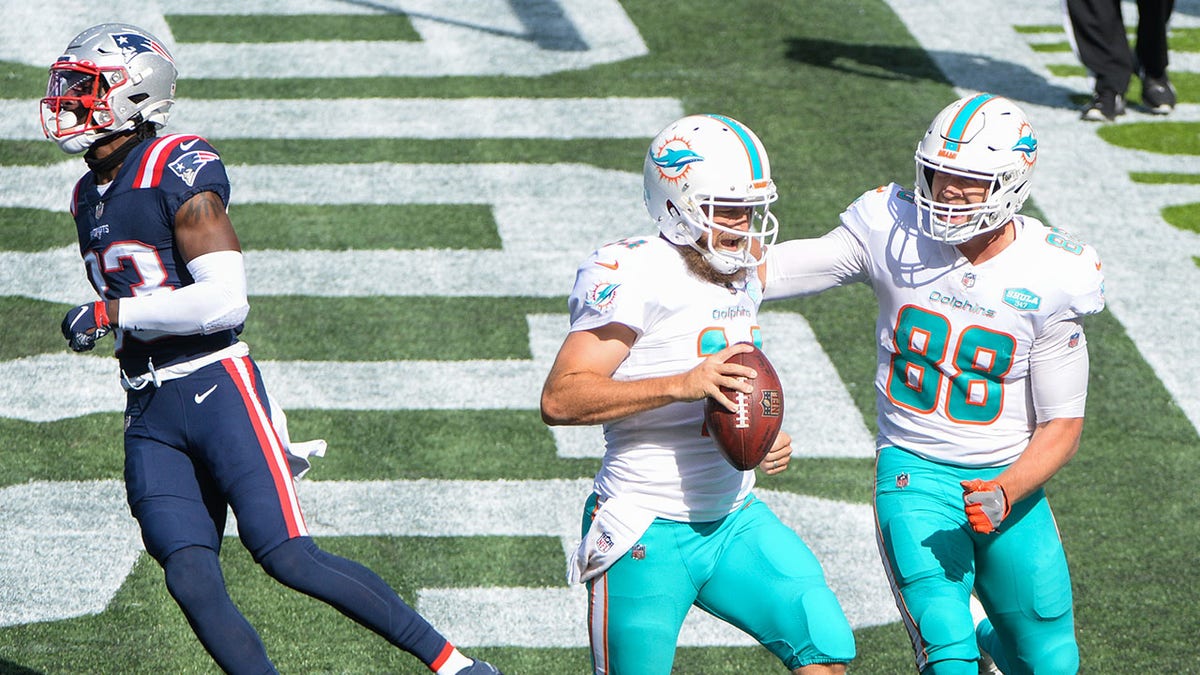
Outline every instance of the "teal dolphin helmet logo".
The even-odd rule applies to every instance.
[[[693,150],[685,139],[676,137],[671,139],[656,152],[650,154],[649,159],[658,169],[661,178],[668,181],[677,181],[686,175],[691,164],[704,161],[704,157]]]
[[[652,158],[652,161],[661,168],[666,169],[680,169],[689,164],[704,160],[701,156],[690,149],[683,149],[671,148],[666,150],[660,155]]]
[[[1028,157],[1033,155],[1037,150],[1037,140],[1029,134],[1022,136],[1012,148],[1012,150],[1024,153]]]

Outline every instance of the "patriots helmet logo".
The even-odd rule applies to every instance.
[[[197,150],[183,154],[168,165],[170,169],[174,173],[190,187],[194,186],[195,179],[201,169],[208,163],[219,159],[219,155],[211,151]]]
[[[148,36],[136,33],[114,33],[112,37],[121,51],[126,63],[131,62],[139,53],[153,52],[174,63],[173,59],[166,49]]]

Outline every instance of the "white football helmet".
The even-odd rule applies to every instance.
[[[716,271],[725,274],[760,264],[766,248],[773,243],[778,231],[777,221],[769,207],[778,197],[771,177],[769,161],[762,143],[752,131],[737,121],[723,116],[706,114],[685,117],[667,126],[651,142],[644,164],[644,198],[647,209],[663,236],[674,244],[690,246],[700,252]],[[750,224],[746,231],[721,225],[713,221],[713,208],[743,208],[749,210]],[[718,239],[731,235],[743,238],[736,250],[719,246]],[[752,250],[751,241],[759,242]]]
[[[115,133],[133,129],[144,121],[160,127],[166,124],[174,98],[177,73],[172,56],[161,41],[143,30],[128,24],[110,23],[91,27],[72,39],[65,51],[51,67],[46,96],[41,101],[41,121],[46,136],[56,141],[64,151],[72,154],[83,152],[99,140]]]
[[[951,244],[962,243],[980,234],[1004,226],[1021,207],[1030,193],[1032,173],[1037,159],[1038,142],[1033,130],[1022,110],[1009,99],[989,94],[980,94],[960,99],[943,109],[935,118],[917,147],[915,156],[916,172],[915,201],[918,211],[918,223],[922,233],[936,240]],[[987,198],[982,203],[957,205],[939,202],[931,190],[935,171],[991,182]],[[970,216],[964,223],[952,223],[952,217]]]

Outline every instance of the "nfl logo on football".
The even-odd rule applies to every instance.
[[[763,390],[761,403],[763,410],[762,414],[766,417],[779,417],[782,413],[782,397],[780,392],[776,390]]]

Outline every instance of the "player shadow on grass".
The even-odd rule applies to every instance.
[[[1079,103],[1072,99],[1078,92],[1049,81],[1043,76],[1018,63],[997,60],[987,56],[962,52],[927,51],[921,47],[851,43],[812,38],[792,38],[787,41],[786,57],[792,61],[860,76],[895,81],[927,81],[952,85],[952,80],[961,86],[1004,96],[1015,101],[1048,107],[1075,110]]]
[[[4,659],[0,659],[0,675],[42,675],[43,671],[35,670],[13,663]]]

